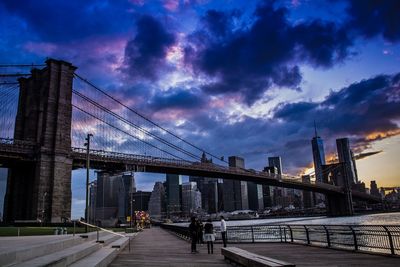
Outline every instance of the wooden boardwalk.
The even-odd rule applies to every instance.
[[[232,266],[224,261],[220,251],[221,244],[214,244],[214,254],[208,255],[206,245],[198,246],[199,254],[190,254],[190,243],[185,241],[170,233],[157,227],[149,229],[146,229],[137,236],[131,242],[131,251],[127,248],[120,253],[110,266],[116,267],[125,266],[209,266]],[[234,246],[265,256],[293,263],[297,266],[364,266],[379,267],[400,266],[400,257],[392,257],[366,254],[300,245],[283,243],[257,243],[255,244],[229,244],[227,245]]]
[[[190,243],[185,241],[170,233],[157,227],[154,227],[150,229],[146,229],[138,234],[131,242],[131,252],[129,252],[129,247],[125,248],[109,266],[117,267],[124,266],[184,266],[182,267],[207,266],[213,267],[232,266],[224,261],[223,257],[220,252],[221,244],[215,244],[214,249],[214,254],[207,254],[207,248],[206,244],[201,246],[197,244],[197,248],[200,253],[196,254],[191,254]]]

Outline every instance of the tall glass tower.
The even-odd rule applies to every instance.
[[[355,161],[352,152],[350,148],[349,139],[347,138],[341,138],[336,140],[338,154],[339,162],[345,164],[345,169],[346,175],[350,183],[355,183],[357,182],[355,166]]]
[[[316,181],[319,182],[324,182],[322,169],[322,165],[326,165],[325,156],[323,141],[318,135],[317,132],[315,123],[314,121],[315,136],[311,139],[313,157],[315,173]]]

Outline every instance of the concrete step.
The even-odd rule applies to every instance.
[[[129,242],[129,237],[122,237],[117,240],[111,243],[109,246],[112,248],[124,249]]]
[[[105,246],[106,246],[111,243],[119,239],[120,237],[120,236],[112,234],[108,234],[104,236],[99,238],[99,243],[102,243],[104,247]]]
[[[27,238],[32,242],[23,242],[27,237],[20,237],[20,244],[10,242],[12,245],[12,249],[0,253],[0,266],[7,266],[15,264],[29,260],[38,257],[59,251],[77,245],[81,244],[86,241],[77,236],[61,236],[60,237],[54,236],[43,236],[37,239],[36,240],[36,244],[32,237]]]
[[[69,266],[74,267],[88,267],[86,266],[103,267],[108,266],[114,259],[118,255],[119,251],[123,250],[129,243],[129,237],[118,237],[118,239],[108,245],[80,260]]]
[[[43,256],[39,257],[13,265],[12,266],[24,267],[47,266],[67,266],[80,259],[98,250],[102,247],[102,244],[98,243],[95,241],[89,241],[76,246],[70,247],[66,249],[53,253]]]
[[[115,248],[105,247],[104,247],[99,250],[76,262],[68,266],[75,267],[105,267],[109,265],[114,259],[118,254],[119,250]]]

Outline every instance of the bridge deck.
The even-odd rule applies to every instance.
[[[223,261],[220,250],[222,244],[214,244],[214,255],[208,255],[206,245],[198,246],[199,254],[190,254],[190,243],[182,240],[172,234],[165,231],[159,228],[146,229],[146,230],[138,235],[135,239],[131,241],[131,253],[127,248],[109,265],[113,267],[128,266],[232,266]],[[256,244],[236,244],[232,245],[261,255],[293,263],[297,266],[400,266],[400,258],[342,251],[330,249],[291,244],[279,243],[260,243]]]

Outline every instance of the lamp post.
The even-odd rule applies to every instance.
[[[85,139],[86,143],[83,145],[85,145],[87,150],[86,153],[86,201],[85,218],[85,222],[88,223],[88,219],[89,201],[88,202],[89,194],[89,179],[90,161],[90,138],[94,136],[93,135],[89,133]],[[88,226],[86,225],[85,225],[85,231],[87,234],[88,230]]]

